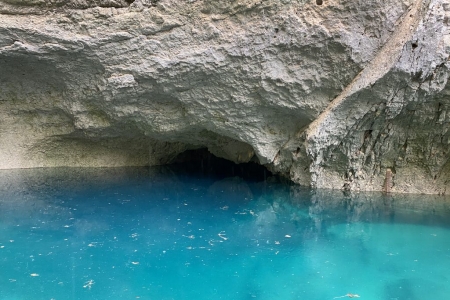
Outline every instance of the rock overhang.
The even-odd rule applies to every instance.
[[[412,192],[445,193],[449,177],[445,161],[448,157],[448,83],[448,13],[444,1],[396,1],[355,3],[350,1],[275,1],[178,1],[161,0],[124,2],[119,6],[90,2],[84,7],[77,7],[81,2],[53,6],[32,1],[25,7],[11,1],[1,1],[0,40],[0,78],[2,126],[2,168],[70,165],[95,166],[144,165],[166,163],[170,157],[187,149],[206,147],[214,154],[236,162],[246,161],[255,155],[261,163],[299,183],[320,187],[383,190],[386,168],[395,169],[392,191],[409,192],[415,181],[426,182],[413,188]],[[373,62],[401,25],[415,4],[418,11],[411,14],[417,22],[412,33],[398,47],[399,58],[389,68]],[[341,96],[361,72],[369,72],[386,67],[384,75],[374,76],[376,86],[354,87],[355,100]],[[319,136],[329,131],[322,141],[307,135],[309,126],[315,122],[322,126]],[[338,97],[344,98],[340,107],[334,110],[331,119],[321,117]],[[435,125],[421,125],[422,134],[414,133],[410,128],[436,116]],[[428,150],[417,148],[423,142],[431,144]],[[439,159],[429,160],[435,151],[439,152]],[[412,150],[403,150],[406,139]],[[423,109],[423,116],[413,113],[416,109]],[[427,103],[439,108],[429,110]],[[427,138],[437,128],[439,133]]]

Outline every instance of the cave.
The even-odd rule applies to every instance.
[[[169,167],[174,168],[179,172],[200,176],[214,177],[218,179],[221,179],[229,177],[240,177],[247,181],[258,182],[264,181],[270,178],[278,178],[278,176],[269,171],[266,167],[260,164],[256,156],[249,162],[238,164],[226,159],[218,157],[213,154],[206,148],[199,148],[201,149],[187,150],[179,154],[169,162]]]

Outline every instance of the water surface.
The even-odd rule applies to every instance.
[[[56,169],[0,171],[0,299],[268,299],[337,299],[350,293],[359,295],[361,299],[384,300],[447,299],[450,294],[450,202],[448,198],[417,195],[401,196],[384,196],[380,194],[344,195],[340,192],[312,191],[284,184],[273,178],[262,181],[245,180],[240,177],[201,176],[180,171],[174,168],[129,168],[125,169]]]

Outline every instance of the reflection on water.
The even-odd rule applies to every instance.
[[[157,168],[91,169],[45,169],[0,171],[0,299],[336,299],[351,293],[367,299],[446,299],[450,291],[448,271],[450,264],[450,199],[439,196],[367,194],[344,195],[338,191],[314,191],[281,183],[272,177],[260,182],[246,181],[238,177],[206,177],[188,174],[176,168],[161,167]]]

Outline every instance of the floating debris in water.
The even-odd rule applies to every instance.
[[[221,231],[218,235],[221,239],[225,240],[229,240],[228,239],[225,235],[226,235],[224,231]]]
[[[92,280],[87,281],[83,286],[83,288],[88,288],[90,290],[95,283],[94,280],[90,279]]]
[[[350,298],[359,298],[361,297],[357,294],[348,293],[348,294],[342,296],[334,297],[333,299],[343,298],[347,297]]]

